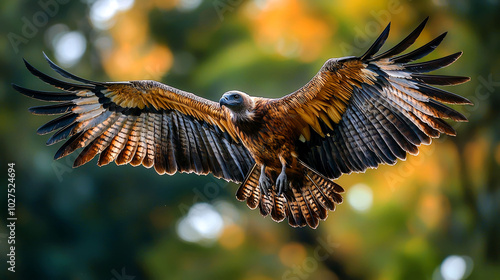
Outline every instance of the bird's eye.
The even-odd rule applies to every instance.
[[[236,95],[234,97],[236,100],[240,99],[241,96],[240,95]]]

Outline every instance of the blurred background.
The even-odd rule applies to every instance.
[[[421,279],[444,280],[473,279],[500,279],[500,56],[500,0],[371,1],[239,0],[80,0],[0,1],[0,126],[1,178],[6,191],[7,163],[14,162],[16,173],[16,273],[7,273],[7,192],[0,194],[0,242],[1,280],[6,275],[13,279],[230,279],[253,280],[284,279]],[[216,101],[225,90],[238,89],[257,96],[278,97],[294,91],[306,83],[328,58],[362,54],[391,20],[392,30],[384,50],[397,43],[416,27],[428,15],[431,19],[416,45],[421,45],[448,30],[448,37],[428,59],[438,58],[461,50],[465,53],[457,63],[437,73],[471,76],[471,82],[448,89],[472,100],[476,105],[455,108],[470,118],[468,123],[453,124],[458,137],[443,137],[422,148],[418,157],[409,156],[406,161],[358,174],[345,175],[337,181],[346,189],[345,200],[316,230],[291,228],[284,222],[277,224],[235,199],[236,185],[212,177],[183,174],[159,176],[150,168],[109,165],[99,169],[94,161],[77,169],[71,169],[75,154],[54,162],[52,158],[59,145],[47,147],[43,144],[49,137],[36,135],[36,129],[52,118],[31,116],[26,108],[43,103],[21,96],[10,87],[11,82],[30,88],[46,90],[52,89],[28,73],[22,62],[23,57],[42,71],[57,76],[43,59],[42,51],[63,67],[84,78],[102,81],[153,79]]]

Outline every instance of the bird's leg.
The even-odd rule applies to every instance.
[[[268,196],[268,188],[269,190],[272,186],[272,183],[270,179],[266,176],[265,169],[266,168],[265,164],[262,164],[261,167],[261,172],[259,180],[259,186],[261,190],[261,192],[267,196]]]
[[[276,181],[276,185],[277,195],[279,196],[285,192],[287,188],[288,182],[286,172],[286,162],[282,156],[280,154],[280,161],[282,165],[282,170],[278,177]]]

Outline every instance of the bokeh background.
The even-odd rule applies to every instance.
[[[239,0],[80,0],[0,1],[0,132],[2,193],[0,201],[0,278],[25,279],[231,279],[254,280],[283,279],[500,279],[500,18],[500,0],[371,1]],[[234,197],[237,186],[214,178],[184,174],[160,177],[151,169],[114,165],[98,168],[94,161],[77,169],[70,168],[75,155],[55,162],[51,159],[59,145],[45,147],[48,136],[36,136],[36,128],[52,118],[31,116],[26,109],[42,103],[20,95],[9,86],[13,82],[30,88],[51,90],[29,73],[22,64],[23,57],[41,70],[55,75],[43,59],[42,50],[57,63],[79,76],[100,81],[154,79],[214,100],[227,90],[238,89],[257,96],[278,97],[296,90],[308,81],[328,58],[362,54],[388,22],[392,21],[392,30],[386,48],[395,44],[416,27],[428,15],[431,19],[416,45],[421,45],[448,30],[448,37],[429,58],[437,58],[463,49],[464,55],[456,64],[438,73],[470,76],[472,81],[450,89],[472,100],[476,105],[457,107],[471,122],[452,125],[458,130],[458,137],[443,137],[422,148],[420,154],[394,166],[385,166],[359,174],[345,175],[337,181],[347,190],[344,203],[316,230],[290,228],[286,222],[278,224],[249,209]],[[7,162],[15,162],[17,206],[16,248],[17,264],[15,274],[6,272],[7,236]]]

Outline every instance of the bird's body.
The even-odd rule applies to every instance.
[[[275,114],[274,117],[267,105],[267,100],[254,97],[255,106],[247,116],[233,116],[231,120],[243,144],[251,153],[257,164],[262,165],[266,165],[270,170],[277,171],[281,170],[281,165],[280,158],[286,159],[287,162],[292,162],[292,153],[295,153],[293,140],[298,138],[297,132],[291,127],[287,125],[287,119]]]
[[[471,104],[468,100],[458,95],[430,86],[460,84],[470,79],[463,77],[423,74],[449,65],[460,57],[461,52],[428,62],[410,63],[432,52],[443,40],[445,33],[416,50],[401,55],[417,38],[426,24],[427,19],[400,43],[382,54],[377,54],[387,38],[389,25],[366,53],[359,57],[330,58],[312,79],[297,91],[278,99],[254,97],[240,91],[228,91],[217,103],[154,81],[134,81],[114,83],[93,82],[76,76],[58,67],[49,60],[51,67],[61,75],[79,83],[58,80],[44,74],[26,63],[30,72],[64,92],[45,92],[27,89],[14,85],[15,89],[27,96],[46,101],[59,102],[55,105],[30,108],[31,113],[44,115],[65,114],[39,128],[38,133],[43,134],[58,131],[47,141],[48,145],[67,140],[56,153],[55,159],[63,157],[80,148],[84,148],[74,162],[75,167],[86,163],[99,154],[98,165],[112,163],[151,166],[160,174],[181,172],[210,173],[225,180],[241,183],[236,195],[239,200],[245,200],[251,209],[258,207],[264,216],[270,215],[277,222],[287,218],[290,225],[315,227],[341,202],[343,189],[333,181],[344,173],[361,172],[383,163],[395,164],[398,159],[405,159],[407,154],[417,154],[419,145],[429,143],[441,134],[455,135],[454,129],[441,119],[467,121],[462,114],[440,103]]]

